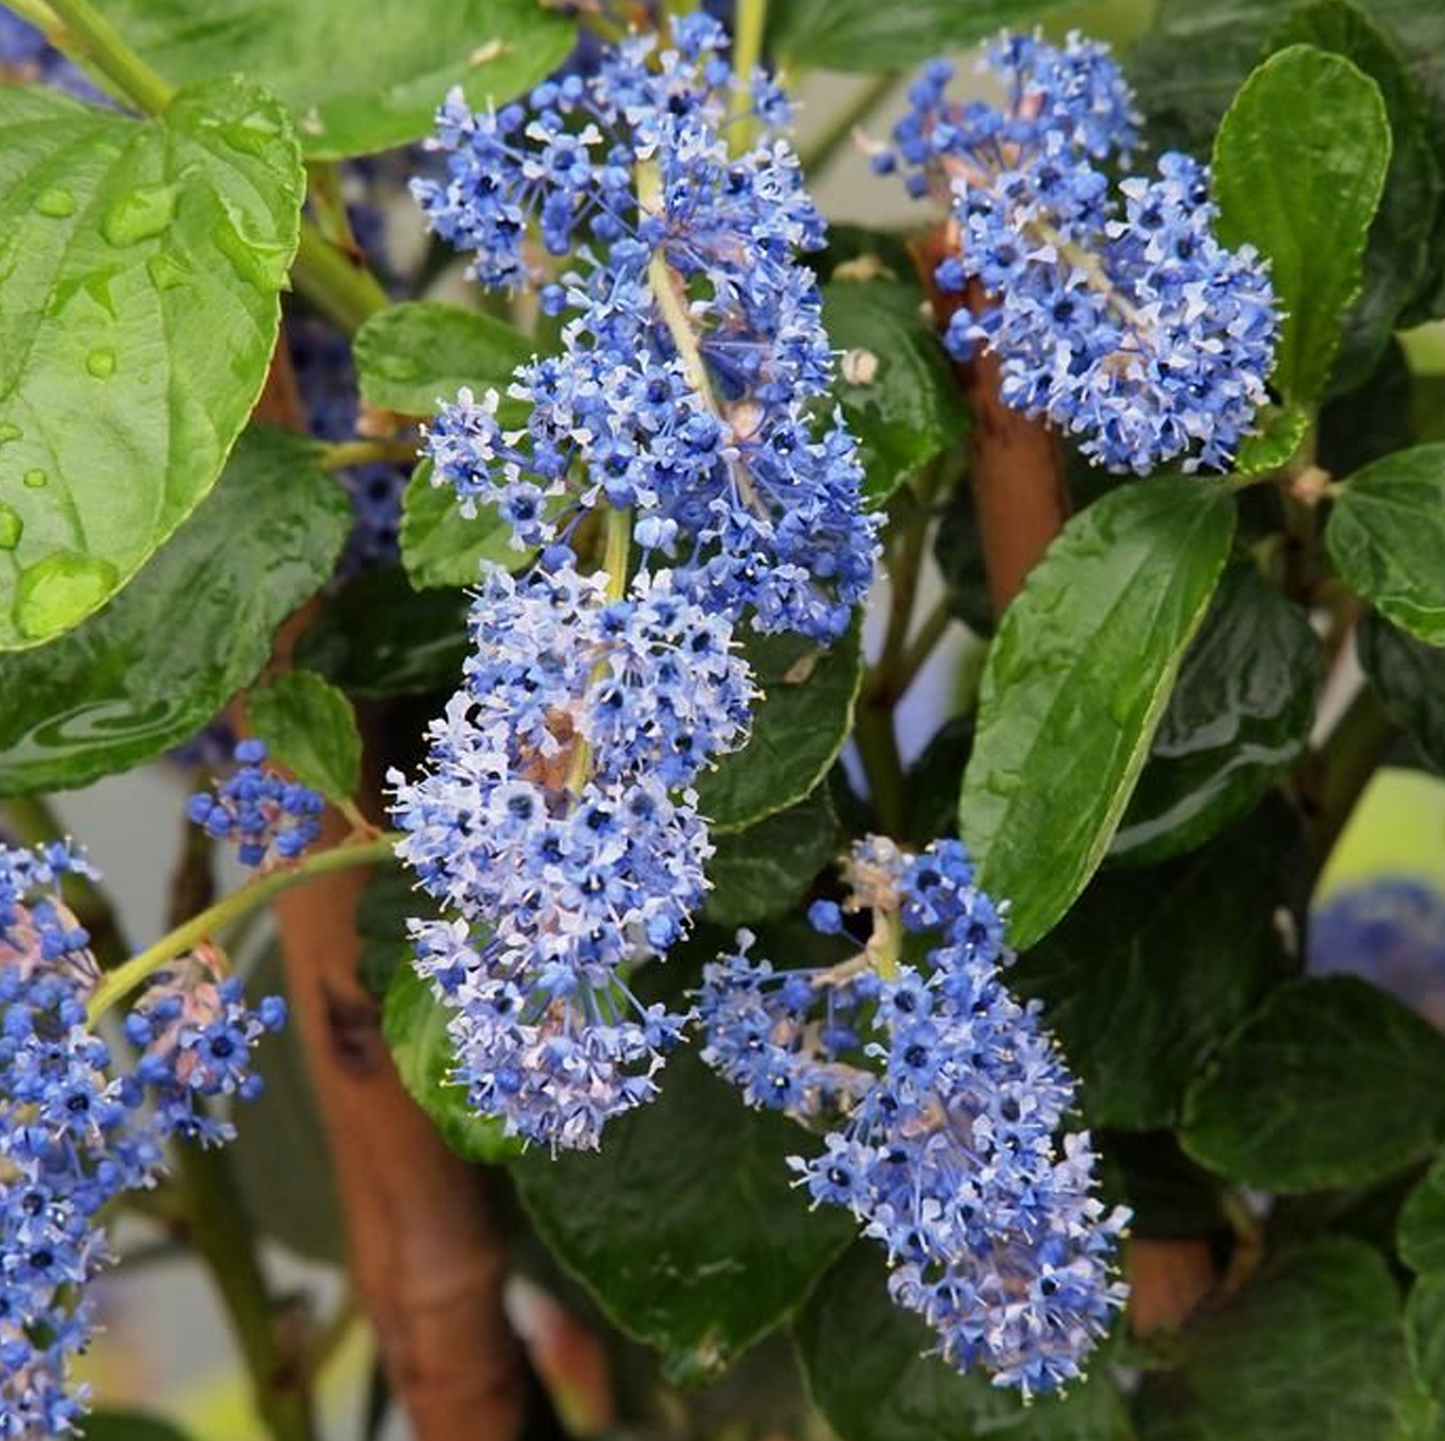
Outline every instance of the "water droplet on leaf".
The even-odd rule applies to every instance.
[[[24,526],[22,518],[13,508],[0,502],[0,550],[10,551],[15,549],[22,535]]]
[[[23,431],[18,425],[8,421],[2,421],[0,425],[0,444],[2,444],[19,439],[23,436]]]
[[[104,561],[70,552],[58,552],[21,573],[14,617],[20,632],[29,639],[39,640],[62,631],[95,608],[113,589],[116,573],[114,566]]]
[[[86,369],[91,376],[98,379],[107,379],[114,373],[116,366],[115,352],[107,348],[98,348],[91,351],[87,358]]]
[[[31,489],[39,489],[45,487],[48,482],[48,473],[42,468],[36,467],[26,471],[23,477],[24,486]]]
[[[37,199],[35,208],[41,215],[51,218],[63,218],[72,215],[76,208],[76,201],[72,192],[61,187],[51,187],[43,191]]]
[[[119,247],[129,246],[162,233],[170,224],[175,214],[177,191],[176,185],[154,185],[140,187],[124,196],[110,209],[102,221],[101,230],[106,242]]]

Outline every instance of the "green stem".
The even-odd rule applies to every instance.
[[[176,91],[137,54],[89,0],[50,0],[50,8],[63,26],[64,35],[55,37],[58,47],[68,52],[79,51],[81,57],[90,61],[145,113],[154,114],[164,112]]]
[[[1368,686],[1363,686],[1345,711],[1318,753],[1307,761],[1301,789],[1316,861],[1323,867],[1357,803],[1378,768],[1385,749],[1396,735],[1396,729]]]
[[[942,597],[927,615],[903,654],[892,682],[899,700],[905,695],[953,621],[953,616],[947,597]]]
[[[256,1405],[274,1441],[314,1441],[315,1433],[308,1393],[309,1375],[302,1348],[283,1345],[279,1318],[257,1255],[249,1221],[239,1200],[231,1166],[224,1152],[187,1146],[180,1151],[179,1167],[187,1205],[189,1239],[209,1266],[222,1298],[255,1391]]]
[[[880,827],[887,835],[901,835],[905,817],[904,794],[904,770],[898,746],[891,707],[868,702],[865,698],[859,704],[856,715],[854,737],[867,782],[874,812]]]
[[[308,161],[306,165],[308,179],[307,198],[315,218],[318,230],[325,240],[347,252],[356,253],[358,248],[343,195],[339,168],[336,162]]]
[[[404,464],[416,460],[418,451],[418,443],[415,435],[396,439],[364,439],[326,444],[321,452],[320,463],[323,470],[333,472],[367,464],[378,463]]]
[[[877,77],[867,84],[833,119],[828,126],[799,156],[804,172],[813,177],[827,167],[850,139],[855,131],[869,119],[898,84],[897,74],[889,73]]]
[[[738,0],[735,13],[733,50],[735,93],[751,110],[751,82],[753,73],[761,60],[769,0]],[[747,149],[756,134],[756,120],[750,114],[737,122],[734,134],[734,149],[740,151]]]
[[[347,842],[304,858],[294,865],[265,874],[173,929],[165,936],[106,975],[88,1005],[92,1022],[168,962],[187,952],[229,924],[286,891],[317,876],[390,858],[400,834],[392,832],[361,842]]]
[[[350,335],[354,335],[371,316],[386,308],[390,302],[383,287],[361,258],[330,243],[314,224],[303,219],[298,252],[292,270],[292,279],[304,295]]]

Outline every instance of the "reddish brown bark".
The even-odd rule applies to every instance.
[[[374,1325],[387,1378],[419,1441],[511,1441],[520,1431],[527,1387],[521,1352],[502,1307],[507,1255],[489,1204],[484,1174],[457,1158],[404,1090],[380,1030],[380,1009],[358,980],[360,946],[353,913],[367,873],[350,870],[315,879],[275,902],[292,1004],[321,1111],[347,1234],[349,1265],[360,1300]],[[256,414],[266,420],[300,429],[301,411],[289,355],[281,344]],[[292,620],[278,636],[275,665],[287,666],[292,645],[309,620],[310,607]],[[324,818],[324,842],[334,842],[346,834],[346,822],[332,810]]]
[[[971,362],[954,367],[970,402],[974,423],[971,434],[969,478],[982,542],[990,597],[995,614],[1001,614],[1070,514],[1071,507],[1058,440],[1046,426],[1005,407],[999,396],[999,363],[991,353],[979,353]],[[931,281],[938,262],[958,247],[957,234],[951,225],[937,227],[913,243],[914,260],[930,294],[937,325],[941,331],[966,298],[940,293]],[[977,307],[982,301],[982,293],[973,290],[966,303]]]

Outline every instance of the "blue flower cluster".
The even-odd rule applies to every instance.
[[[237,743],[234,754],[241,767],[217,787],[215,793],[201,792],[191,797],[188,809],[189,818],[216,841],[236,841],[238,857],[245,866],[260,867],[270,860],[289,861],[297,858],[320,838],[324,801],[316,792],[298,782],[287,781],[264,766],[268,750],[261,740],[249,739]]]
[[[754,694],[745,663],[732,649],[729,621],[700,607],[669,572],[637,575],[626,598],[609,598],[606,576],[539,570],[520,582],[495,565],[485,570],[470,622],[478,650],[467,666],[466,684],[429,731],[429,770],[411,785],[395,772],[395,815],[406,834],[398,849],[428,891],[459,919],[412,922],[419,968],[453,1009],[450,1025],[462,1081],[480,1113],[503,1116],[510,1132],[555,1147],[593,1147],[607,1118],[653,1095],[653,1075],[687,1019],[637,1001],[624,975],[630,965],[663,953],[682,935],[702,896],[710,845],[689,784],[711,758],[742,743]]]
[[[105,1042],[89,1029],[86,1000],[100,976],[84,929],[66,908],[59,889],[65,875],[95,875],[81,856],[62,844],[31,852],[0,846],[0,1439],[14,1441],[71,1432],[85,1409],[86,1393],[68,1379],[72,1360],[87,1348],[95,1312],[85,1288],[111,1259],[100,1213],[122,1193],[152,1186],[163,1164],[163,1145],[173,1135],[209,1143],[228,1139],[230,1127],[206,1115],[202,1098],[223,1095],[254,1096],[259,1084],[246,1070],[250,1048],[261,1033],[283,1024],[284,1008],[275,998],[249,1012],[234,981],[217,985],[194,960],[147,992],[126,1024],[127,1037],[140,1051],[132,1069],[122,1070]]]
[[[810,918],[822,931],[846,934],[851,913],[872,912],[872,927],[855,956],[830,968],[779,971],[740,952],[708,967],[697,1007],[708,1038],[703,1058],[742,1089],[747,1101],[829,1124],[821,1154],[791,1162],[816,1202],[847,1207],[889,1254],[894,1302],[921,1315],[938,1335],[938,1353],[962,1370],[984,1366],[997,1383],[1033,1395],[1067,1385],[1125,1300],[1126,1288],[1111,1278],[1111,1260],[1129,1213],[1107,1210],[1095,1195],[1094,1159],[1087,1132],[1054,1137],[1073,1102],[1073,1084],[1032,1003],[1021,1006],[1002,983],[1001,968],[1009,962],[1000,912],[974,883],[973,868],[961,843],[941,840],[915,858],[876,838],[858,845],[849,862],[850,904],[818,903]],[[935,936],[919,965],[903,958],[909,935]]]
[[[95,87],[86,74],[49,43],[41,32],[8,10],[0,7],[0,82],[44,85],[85,101],[108,104],[108,99]]]
[[[522,105],[475,116],[456,92],[441,110],[439,144],[449,155],[447,181],[418,180],[414,187],[435,231],[474,256],[473,273],[488,285],[514,286],[535,280],[523,248],[533,222],[552,256],[579,248],[579,265],[542,289],[543,308],[566,317],[561,353],[520,367],[508,395],[527,406],[526,426],[512,431],[498,415],[499,396],[463,393],[435,422],[428,441],[437,483],[454,486],[467,514],[481,501],[497,504],[522,548],[570,538],[581,514],[600,503],[635,510],[639,544],[668,558],[713,608],[767,630],[795,630],[827,641],[841,634],[873,576],[876,524],[860,505],[861,471],[852,437],[838,417],[814,434],[833,371],[815,278],[794,256],[823,245],[824,224],[804,191],[796,157],[776,132],[790,117],[785,99],[762,74],[752,84],[752,110],[768,128],[766,139],[739,157],[728,153],[732,90],[719,24],[699,13],[674,22],[675,48],[658,52],[655,37],[631,39],[607,53],[594,74],[545,83]]]
[[[1214,238],[1207,169],[1180,152],[1161,155],[1156,178],[1129,177],[1113,188],[1103,166],[1110,160],[1125,162],[1137,138],[1130,91],[1103,47],[1072,37],[1062,49],[1028,36],[1009,35],[988,49],[985,64],[1005,86],[1006,107],[949,102],[946,91],[954,70],[944,60],[930,63],[910,91],[911,110],[895,130],[896,151],[882,151],[874,162],[884,172],[904,161],[912,194],[935,192],[950,204],[959,247],[936,271],[941,292],[965,296],[944,337],[953,356],[966,361],[980,342],[999,357],[1003,401],[1079,437],[1082,452],[1109,469],[1144,473],[1181,456],[1185,469],[1226,468],[1266,398],[1279,320],[1265,262],[1250,245],[1230,252]]]

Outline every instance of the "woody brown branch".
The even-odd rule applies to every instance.
[[[274,904],[285,959],[290,996],[322,1115],[347,1235],[349,1264],[358,1295],[373,1324],[389,1382],[419,1441],[513,1441],[521,1426],[527,1384],[520,1349],[502,1308],[507,1255],[482,1172],[457,1158],[404,1090],[381,1033],[380,1009],[358,979],[361,944],[353,918],[366,873],[350,870],[315,879]],[[289,359],[282,344],[257,416],[300,429],[301,411]],[[286,625],[278,639],[275,665],[285,668],[294,642],[310,619],[309,608]],[[323,843],[340,840],[348,825],[334,810],[323,821]]]

